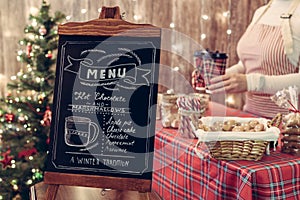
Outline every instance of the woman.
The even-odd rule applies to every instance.
[[[278,91],[291,86],[296,86],[300,89],[299,57],[300,53],[300,0],[271,0],[268,4],[257,9],[254,15],[253,20],[240,40],[237,47],[237,52],[240,59],[239,63],[227,69],[225,75],[211,79],[212,85],[208,88],[213,93],[218,93],[222,92],[231,93],[239,93],[246,92],[246,101],[243,109],[248,112],[255,114],[262,117],[271,118],[275,116],[278,112],[285,113],[288,111],[279,107],[269,98]]]

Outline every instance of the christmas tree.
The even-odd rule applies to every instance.
[[[55,12],[53,16],[50,15],[50,5],[43,1],[39,11],[36,15],[30,14],[29,19],[31,23],[24,28],[25,38],[19,41],[20,49],[17,53],[17,60],[22,63],[21,69],[16,75],[11,77],[11,81],[8,84],[9,91],[6,97],[1,100],[0,111],[0,199],[29,199],[29,190],[31,186],[43,180],[43,171],[49,140],[49,129],[51,117],[51,106],[54,81],[54,66],[56,59],[54,56],[58,41],[57,26],[65,17],[61,12]]]

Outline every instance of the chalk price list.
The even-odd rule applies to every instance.
[[[100,134],[97,140],[92,144],[91,144],[84,149],[94,153],[93,147],[99,151],[92,155],[97,155],[101,157],[101,159],[96,159],[96,163],[101,162],[105,165],[111,167],[129,167],[130,161],[136,157],[131,151],[134,149],[136,142],[135,138],[137,133],[134,122],[130,119],[130,111],[127,105],[128,101],[126,97],[114,95],[111,96],[101,92],[96,92],[74,91],[73,103],[69,105],[70,111],[75,115],[79,114],[97,115],[99,119],[97,125],[100,129]],[[88,159],[77,157],[77,163],[82,164],[95,165],[95,159]],[[100,148],[96,148],[99,144]],[[75,162],[73,158],[72,162]]]

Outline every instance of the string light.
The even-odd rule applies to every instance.
[[[87,9],[81,9],[81,13],[83,14],[87,13]]]
[[[233,97],[234,96],[228,96],[225,101],[226,101],[227,105],[230,106],[231,106],[235,105],[235,101]]]
[[[179,71],[180,69],[181,68],[177,66],[172,69],[175,71]]]
[[[21,51],[20,49],[18,52],[18,55],[22,55],[23,53],[22,49]]]
[[[69,15],[67,16],[66,17],[67,22],[68,21],[73,17]]]
[[[15,179],[14,178],[11,182],[12,185],[16,185],[17,184],[17,180]]]
[[[17,76],[20,76],[18,77],[22,76],[23,72],[21,71],[20,70],[17,74]]]
[[[14,160],[12,160],[11,163],[11,168],[16,168],[16,163],[15,165],[16,161]]]
[[[13,189],[17,191],[18,190],[18,186],[17,185],[13,185]]]
[[[203,21],[204,20],[208,20],[209,18],[209,16],[205,14],[203,15],[202,16]]]
[[[169,89],[168,91],[167,89],[167,94],[174,94],[174,90],[173,89]]]
[[[204,29],[204,27],[206,27],[204,23],[204,22],[208,20],[208,18],[209,18],[207,14],[203,14],[206,13],[207,13],[205,9],[206,8],[205,1],[203,0],[201,0],[201,11],[200,11],[202,15],[201,14],[200,23],[200,32],[201,30],[200,38],[202,42],[205,38],[206,40],[206,36],[205,32],[206,32]]]
[[[141,18],[142,20],[141,9],[139,7],[138,1],[133,1],[132,4],[134,5],[132,5],[134,8],[134,12],[133,17],[134,21],[137,21],[135,22],[140,23]]]
[[[39,13],[39,9],[35,7],[31,7],[29,10],[29,12],[33,15],[37,15]]]
[[[39,83],[41,82],[41,78],[40,77],[36,77],[36,82]]]
[[[230,15],[230,11],[227,11],[223,12],[223,17],[229,17]]]
[[[231,38],[232,31],[231,26],[231,15],[232,7],[231,0],[228,0],[228,9],[227,13],[228,11],[227,18],[227,32],[226,30],[227,36],[227,52],[230,52],[231,48],[231,40],[230,42]]]
[[[141,18],[141,16],[139,15],[134,15],[133,17],[135,21],[139,21]]]
[[[35,39],[35,35],[33,34],[29,34],[28,37],[29,39],[34,40]]]
[[[200,37],[201,37],[201,40],[207,39],[205,38],[207,37],[206,34],[202,33]]]
[[[208,27],[206,23],[211,19],[210,15],[209,14],[210,10],[208,10],[208,7],[205,0],[201,0],[201,10],[200,12],[202,13],[200,19],[200,31],[201,29],[200,40],[202,41],[206,39],[207,37],[206,31],[205,28]],[[231,0],[228,0],[228,6],[227,10],[217,14],[217,18],[218,16],[222,18],[220,21],[225,22],[227,22],[227,26],[226,33],[228,36],[228,37],[232,34],[231,23],[230,25],[231,15]],[[227,46],[229,46],[230,42],[229,41]],[[214,12],[213,15],[216,15]]]
[[[31,24],[33,25],[31,26],[35,26],[34,27],[38,25],[37,20],[35,19],[33,19]]]
[[[173,22],[171,22],[169,26],[171,27],[169,28],[173,28],[171,29],[175,28],[175,23]]]
[[[31,185],[33,182],[33,180],[29,179],[26,183],[27,185]]]

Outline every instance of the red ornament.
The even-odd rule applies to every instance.
[[[5,117],[6,122],[10,123],[14,121],[15,115],[11,113],[7,113],[6,112]]]
[[[11,92],[7,92],[6,95],[7,98],[10,98],[12,94]]]
[[[37,149],[35,148],[31,148],[33,149],[25,150],[24,150],[18,153],[18,158],[22,158],[31,156],[36,154],[37,153]]]
[[[49,145],[50,143],[50,137],[48,137],[46,141],[46,144]]]
[[[49,52],[46,54],[46,56],[48,59],[52,59],[53,55],[51,51],[47,51]]]
[[[31,57],[30,53],[31,55],[32,49],[32,45],[29,43],[26,47],[26,54],[29,59]]]
[[[43,122],[42,125],[45,126],[50,126],[52,117],[52,113],[49,106],[48,105],[44,114],[42,122]]]
[[[8,150],[2,154],[3,158],[4,159],[0,160],[1,165],[2,163],[2,168],[5,169],[9,166],[13,165],[12,164],[11,161],[13,160],[13,156],[9,156],[9,155],[11,152],[11,150]]]

